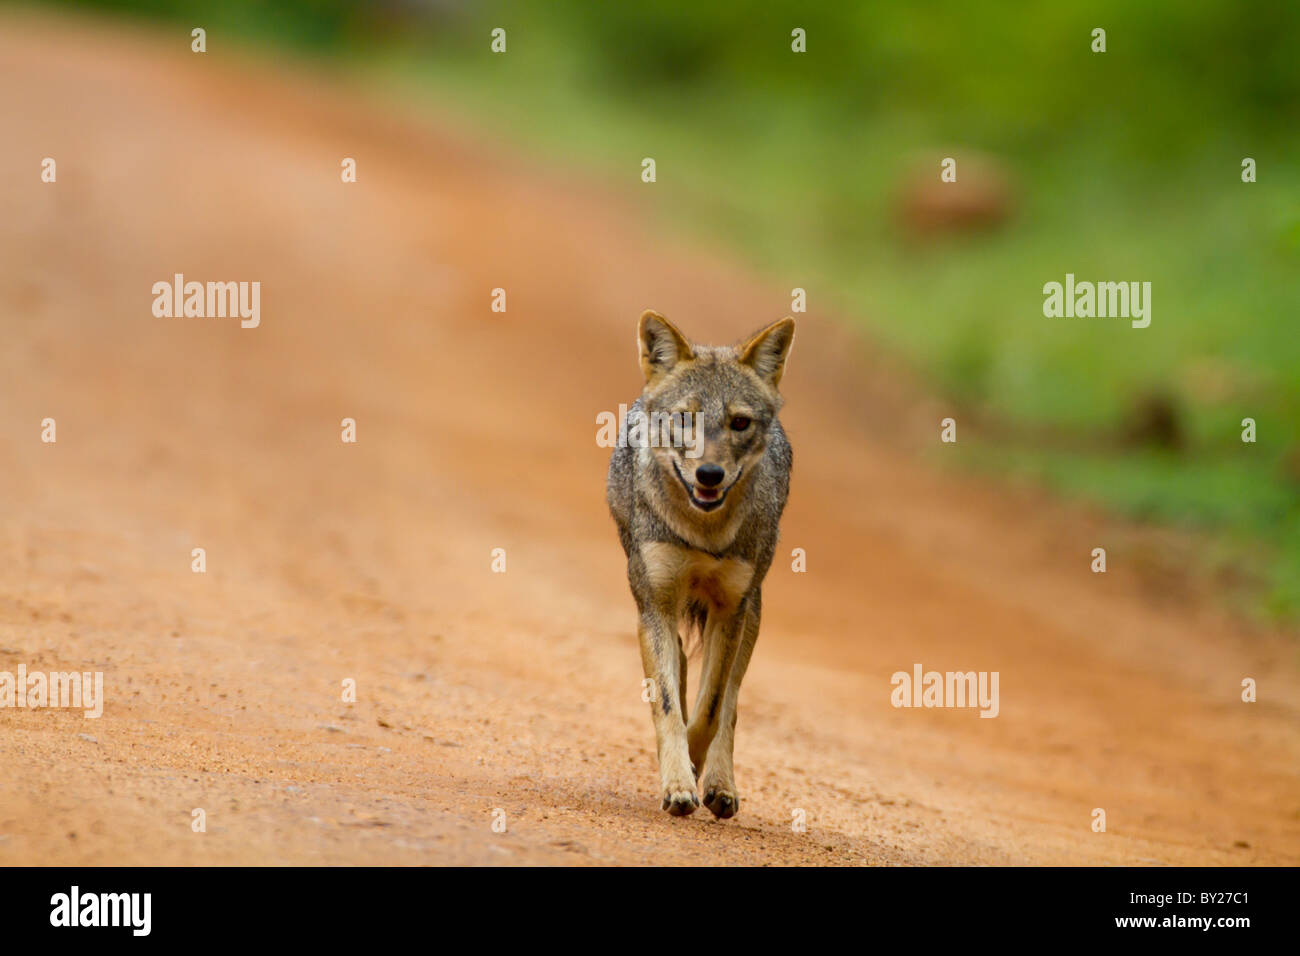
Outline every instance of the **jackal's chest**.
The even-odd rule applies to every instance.
[[[734,609],[748,589],[753,576],[753,565],[738,557],[717,557],[708,553],[665,542],[646,542],[640,549],[650,587],[658,595],[674,604],[679,604],[691,598],[699,599],[720,610]]]

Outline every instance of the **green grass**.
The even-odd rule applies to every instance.
[[[1300,368],[1300,246],[1300,167],[1277,139],[1204,128],[1152,157],[1147,139],[1123,124],[1113,136],[1101,120],[1068,141],[1013,151],[987,140],[972,144],[1001,158],[1015,182],[1018,208],[1014,221],[1002,231],[917,244],[899,231],[891,205],[906,153],[946,140],[931,121],[909,114],[880,113],[870,124],[847,125],[836,109],[763,91],[745,98],[728,89],[725,102],[676,94],[646,95],[637,104],[583,87],[563,65],[549,71],[540,52],[507,64],[480,57],[396,62],[397,75],[480,123],[616,181],[634,182],[644,154],[658,163],[657,199],[680,229],[701,230],[740,251],[758,268],[861,322],[872,340],[902,356],[942,394],[999,422],[997,446],[973,449],[967,464],[1032,477],[1063,495],[1096,502],[1124,515],[1205,533],[1207,566],[1229,559],[1255,580],[1255,610],[1281,620],[1300,617],[1300,460]],[[1153,324],[1139,331],[1123,320],[1044,318],[1042,283],[1062,280],[1067,270],[1081,279],[1151,281]],[[1175,407],[1187,442],[1178,454],[1132,446],[1121,440],[1133,408],[1154,394]],[[1245,154],[1258,160],[1261,181],[1243,185],[1238,172]],[[1241,419],[1258,422],[1257,443],[1241,442]]]
[[[1138,518],[1203,533],[1207,563],[1233,562],[1257,580],[1255,608],[1276,619],[1300,620],[1300,114],[1300,70],[1294,52],[1300,5],[1201,0],[1036,4],[813,5],[667,2],[650,6],[565,1],[466,5],[464,12],[401,25],[378,24],[339,0],[274,4],[140,1],[113,4],[320,54],[464,115],[469,122],[614,184],[637,183],[642,156],[657,159],[655,198],[669,226],[731,247],[780,284],[809,289],[812,309],[831,308],[858,321],[871,340],[906,360],[936,391],[995,427],[963,445],[969,466],[1031,477],[1057,491]],[[1013,189],[1015,216],[999,230],[918,242],[899,228],[894,193],[916,155],[938,172],[937,158],[976,150],[996,158]],[[1152,282],[1152,325],[1139,331],[1123,320],[1044,318],[1042,286],[1068,272],[1081,279]],[[1174,409],[1186,440],[1176,453],[1122,441],[1134,408],[1153,396]],[[1108,53],[1092,54],[1088,36],[1095,25],[1108,29]],[[508,29],[508,54],[489,53],[489,29]],[[808,30],[808,54],[789,52],[791,26]],[[1258,161],[1258,183],[1240,182],[1242,157]],[[1255,445],[1239,440],[1245,416],[1259,423]]]

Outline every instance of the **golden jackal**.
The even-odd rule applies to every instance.
[[[732,767],[738,693],[757,638],[761,611],[761,584],[773,558],[792,465],[792,451],[776,415],[783,403],[777,389],[793,339],[794,320],[785,317],[734,348],[691,345],[666,318],[647,310],[638,323],[639,355],[646,383],[628,414],[628,438],[612,453],[606,495],[628,562],[628,578],[639,613],[638,629],[644,672],[655,688],[651,706],[656,733],[663,809],[684,816],[699,806],[698,779],[706,807],[718,818],[731,818],[740,808]],[[700,685],[689,721],[686,703],[687,661],[681,632],[694,627],[700,633],[703,655]]]

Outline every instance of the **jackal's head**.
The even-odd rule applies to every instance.
[[[653,311],[642,314],[637,328],[640,359],[645,379],[643,405],[650,429],[650,447],[657,465],[664,470],[671,494],[682,496],[693,508],[706,513],[723,507],[731,490],[762,458],[769,431],[783,402],[777,389],[794,335],[794,319],[787,317],[765,328],[737,346],[693,346],[669,321]],[[671,434],[671,441],[656,440],[660,434]]]

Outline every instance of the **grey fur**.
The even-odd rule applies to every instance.
[[[665,809],[677,814],[691,813],[699,798],[673,773],[682,756],[678,739],[686,721],[686,656],[681,633],[699,632],[704,647],[703,680],[686,736],[691,766],[697,779],[710,762],[705,802],[716,816],[729,817],[739,808],[730,764],[736,697],[758,632],[762,582],[773,560],[792,467],[792,450],[777,416],[783,401],[776,389],[793,336],[792,319],[772,325],[738,347],[690,346],[663,317],[647,312],[640,325],[642,363],[648,382],[629,412],[627,429],[634,439],[614,450],[608,470],[607,499],[627,560],[627,577],[637,606],[646,674],[662,692],[652,712],[658,734]],[[687,459],[684,447],[656,447],[635,440],[636,422],[651,413],[685,411],[695,412],[696,427],[703,429],[703,455]],[[691,573],[666,580],[664,567],[730,569],[701,594]],[[705,465],[723,469],[724,477],[714,490],[701,484],[696,470]],[[743,578],[741,562],[753,569],[742,591],[732,594],[721,583]],[[657,568],[647,567],[646,553],[673,558]],[[724,742],[712,747],[719,725],[729,720]],[[698,498],[721,494],[720,502]]]

